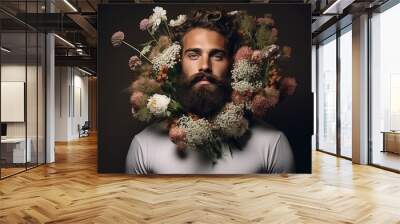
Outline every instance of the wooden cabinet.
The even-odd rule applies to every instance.
[[[383,134],[383,152],[390,152],[400,154],[400,132],[394,132],[390,131],[392,132],[382,132]]]

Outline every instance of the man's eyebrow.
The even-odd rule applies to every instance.
[[[189,48],[185,50],[184,53],[186,53],[190,51],[197,52],[195,53],[200,53],[202,50],[199,48]]]
[[[225,54],[227,53],[225,49],[214,48],[216,49],[211,49],[210,54],[214,54],[221,53]],[[198,53],[202,52],[203,51],[199,48],[189,48],[185,50],[184,53],[186,53],[190,51]]]

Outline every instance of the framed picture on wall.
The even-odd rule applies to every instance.
[[[125,172],[129,174],[242,174],[265,173],[311,173],[311,138],[313,131],[313,100],[311,89],[311,13],[310,5],[296,4],[220,4],[108,4],[99,6],[98,19],[99,42],[98,47],[99,126],[98,139],[98,171],[102,173],[113,172]]]

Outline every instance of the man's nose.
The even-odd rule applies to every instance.
[[[203,56],[201,59],[199,71],[204,71],[208,72],[211,71],[211,67],[209,57],[207,56]]]

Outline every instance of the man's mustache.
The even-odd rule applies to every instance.
[[[209,81],[211,83],[219,85],[224,85],[224,82],[220,81],[214,74],[206,72],[199,72],[193,75],[192,75],[189,81],[189,85],[192,86],[196,84],[196,83],[200,81],[205,80]]]

